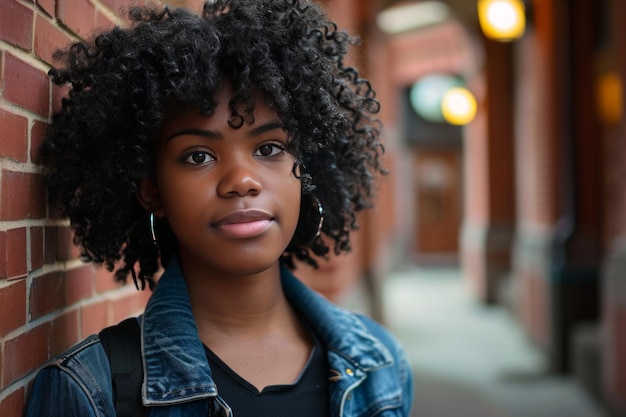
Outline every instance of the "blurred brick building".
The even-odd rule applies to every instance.
[[[484,37],[477,20],[476,1],[446,0],[451,16],[438,23],[385,35],[370,22],[368,58],[382,88],[385,121],[392,134],[394,167],[393,192],[395,220],[390,229],[392,248],[403,251],[390,259],[409,258],[421,263],[458,262],[477,299],[485,303],[506,305],[518,320],[534,343],[541,349],[552,372],[571,374],[613,410],[626,414],[626,321],[625,168],[626,122],[623,109],[624,81],[626,75],[625,30],[626,6],[621,0],[565,0],[525,1],[528,24],[524,36],[512,42],[497,42]],[[413,122],[403,94],[415,81],[431,73],[457,74],[478,99],[478,111],[475,120],[458,131],[448,129],[437,133]],[[435,166],[448,172],[448,182],[439,181],[438,195],[424,186],[426,173]],[[421,3],[387,1],[378,3],[379,10]]]

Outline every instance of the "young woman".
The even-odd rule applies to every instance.
[[[143,315],[138,318],[143,379],[138,396],[148,416],[408,416],[412,398],[411,372],[401,347],[387,331],[366,317],[336,307],[303,285],[290,272],[296,259],[310,263],[329,252],[328,241],[336,253],[350,250],[350,232],[356,228],[355,212],[372,205],[374,177],[383,172],[380,163],[379,125],[373,115],[379,108],[369,83],[342,62],[353,40],[326,18],[317,5],[301,0],[219,0],[206,3],[201,16],[182,9],[168,10],[133,9],[134,27],[101,33],[86,43],[76,43],[61,55],[63,67],[50,73],[57,84],[71,83],[72,89],[52,124],[40,155],[46,171],[50,199],[68,216],[86,260],[109,266],[123,282],[130,274],[138,285],[155,289]],[[27,408],[27,416],[115,416],[120,393],[114,394],[109,360],[99,336],[94,334],[49,364],[36,377]],[[166,270],[158,280],[154,277],[162,266]]]

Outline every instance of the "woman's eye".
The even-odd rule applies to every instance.
[[[214,159],[211,155],[206,152],[200,151],[195,151],[187,156],[184,161],[187,163],[197,165],[204,164],[213,160]]]
[[[279,155],[285,151],[284,147],[282,145],[274,144],[264,144],[259,147],[255,153],[255,155],[264,157],[273,156]]]

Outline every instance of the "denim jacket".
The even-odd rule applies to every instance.
[[[281,269],[282,286],[288,299],[319,336],[327,350],[329,367],[331,417],[408,417],[413,397],[411,371],[402,348],[385,329],[367,317],[337,307],[305,286],[285,269]],[[221,398],[213,380],[203,345],[198,336],[185,281],[177,261],[173,259],[160,280],[141,318],[144,378],[141,392],[143,404],[150,408],[149,417],[183,417],[232,416],[232,410]],[[27,407],[26,417],[115,417],[108,358],[96,334],[84,340],[45,366],[36,377]]]

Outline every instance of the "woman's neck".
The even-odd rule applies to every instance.
[[[291,384],[302,371],[310,354],[312,342],[304,326],[287,300],[282,289],[279,263],[261,272],[247,275],[234,275],[190,267],[189,263],[182,262],[182,267],[189,290],[192,310],[201,340],[207,346],[223,361],[243,378],[255,386],[260,392],[266,385]]]
[[[196,267],[193,262],[182,260],[182,268],[189,291],[192,310],[201,336],[211,334],[227,334],[254,337],[261,337],[267,334],[291,321],[290,317],[293,313],[282,289],[279,264],[278,263],[265,270],[251,274],[241,275],[229,274],[223,271],[208,270]]]

